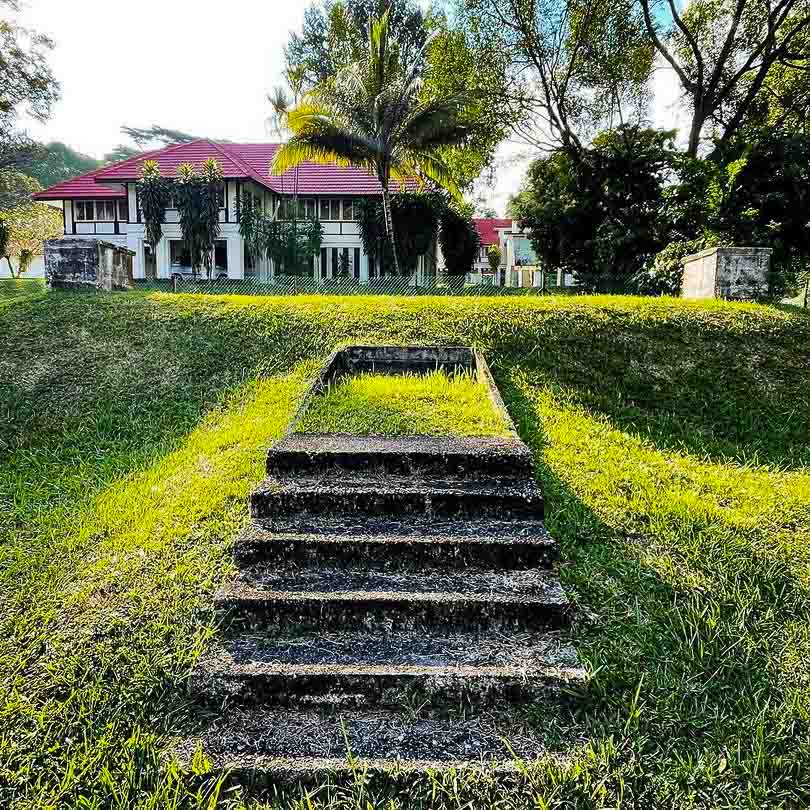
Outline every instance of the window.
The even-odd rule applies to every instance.
[[[221,275],[227,275],[228,265],[227,242],[224,240],[217,240],[215,243],[214,253],[213,276],[215,278]]]
[[[75,221],[90,221],[111,222],[128,220],[128,205],[126,200],[118,200],[76,201],[75,206]]]
[[[218,187],[217,192],[217,201],[219,209],[224,209],[226,206],[226,190],[224,182]]]
[[[98,220],[101,221],[112,222],[116,220],[117,214],[117,200],[107,200],[109,201],[97,202],[96,205],[96,215]]]
[[[339,199],[330,200],[330,218],[335,221],[339,221],[341,217],[340,208],[341,208]]]
[[[343,219],[349,221],[353,220],[353,204],[351,199],[343,199]]]
[[[299,220],[310,219],[315,219],[317,215],[316,201],[312,199],[298,199],[298,205],[297,212]]]
[[[320,199],[320,220],[330,220],[330,201],[327,199]]]
[[[183,241],[179,240],[170,240],[169,244],[170,250],[170,267],[171,273],[186,273],[190,274],[192,272],[190,255]]]
[[[75,221],[89,221],[95,218],[93,202],[77,201],[75,205]]]

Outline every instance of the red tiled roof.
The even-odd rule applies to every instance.
[[[500,241],[498,231],[500,229],[506,229],[511,230],[512,226],[512,219],[475,219],[474,223],[479,234],[481,245],[499,244]]]
[[[303,162],[297,169],[297,193],[302,194],[381,194],[381,187],[375,176],[368,171],[362,168]],[[278,193],[293,193],[296,185],[296,169],[291,169],[279,176],[270,176],[270,164],[280,144],[222,144],[223,148],[243,159],[254,171],[254,178]],[[404,185],[413,191],[418,185],[414,181]]]
[[[96,182],[96,176],[104,169],[99,169],[59,183],[43,191],[34,194],[33,198],[37,200],[59,200],[76,197],[103,199],[118,198],[123,198],[127,195],[124,186],[115,184],[102,185]]]
[[[156,160],[164,177],[176,177],[179,166],[184,163],[190,163],[199,169],[208,157],[217,160],[226,179],[249,178],[266,187],[279,193],[291,194],[295,191],[300,194],[381,194],[381,187],[375,176],[364,169],[327,164],[303,163],[296,169],[289,170],[280,176],[270,176],[270,166],[279,144],[245,144],[217,143],[207,140],[198,140],[142,154],[63,183],[37,195],[38,199],[60,199],[72,197],[97,197],[124,196],[120,186],[110,186],[111,182],[135,181],[141,177],[143,162],[149,159]],[[408,189],[416,189],[416,181],[405,184]]]

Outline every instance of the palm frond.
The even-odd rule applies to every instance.
[[[418,153],[411,155],[398,163],[398,172],[410,172],[412,177],[421,175],[421,179],[425,178],[446,190],[456,201],[463,202],[463,197],[454,178],[451,170],[440,156],[433,154]]]
[[[307,161],[317,163],[347,166],[352,165],[371,168],[375,165],[375,156],[368,149],[365,143],[356,139],[345,133],[334,131],[294,136],[276,152],[271,167],[271,174],[278,175]]]

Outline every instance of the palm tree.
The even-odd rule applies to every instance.
[[[365,167],[375,173],[381,185],[386,232],[391,246],[395,272],[399,274],[399,264],[395,245],[389,188],[392,180],[401,181],[411,178],[433,182],[460,199],[460,193],[441,154],[442,148],[463,146],[472,131],[464,116],[469,100],[461,94],[440,99],[424,98],[424,55],[431,37],[411,64],[401,64],[398,47],[389,37],[389,15],[387,11],[370,24],[368,51],[365,58],[346,66],[331,80],[313,90],[285,115],[291,137],[276,153],[271,169],[274,174],[279,174],[306,161]]]

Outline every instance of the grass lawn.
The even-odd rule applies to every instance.
[[[470,344],[484,349],[518,429],[535,454],[551,529],[562,543],[561,577],[576,607],[575,643],[593,675],[587,698],[562,719],[550,721],[540,705],[532,715],[548,735],[573,740],[562,757],[533,764],[513,788],[497,788],[484,777],[444,780],[386,803],[359,784],[279,807],[753,808],[806,807],[810,799],[810,318],[799,310],[619,297],[502,299],[398,298],[255,298],[133,293],[112,295],[41,293],[0,304],[0,808],[109,808],[240,807],[240,797],[220,795],[212,781],[191,790],[159,755],[168,735],[183,727],[188,708],[184,687],[190,668],[214,632],[211,593],[232,572],[228,545],[246,518],[247,494],[262,475],[265,448],[284,431],[311,374],[339,341]]]
[[[363,373],[340,381],[314,400],[298,427],[298,432],[317,433],[341,432],[362,435],[411,435],[508,436],[507,427],[490,402],[487,388],[470,373],[449,374],[443,370],[436,370],[427,374],[388,375],[379,373]]]

